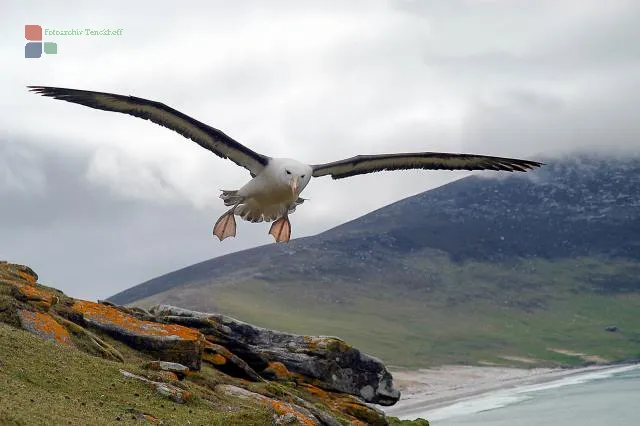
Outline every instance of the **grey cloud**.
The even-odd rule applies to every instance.
[[[103,185],[92,182],[84,177],[91,161],[91,152],[45,150],[39,145],[23,140],[19,141],[21,155],[14,152],[17,141],[0,140],[0,172],[9,166],[18,172],[13,178],[27,183],[18,191],[10,190],[5,174],[0,173],[0,258],[28,264],[41,275],[43,282],[50,283],[76,297],[104,298],[118,291],[170,270],[233,251],[268,242],[265,229],[239,225],[239,234],[243,237],[221,243],[211,235],[211,229],[220,211],[200,210],[185,202],[168,204],[147,199],[126,198]],[[43,178],[35,185],[29,186],[29,176],[36,172]]]
[[[115,0],[98,6],[69,1],[64,10],[29,1],[14,4],[0,19],[5,40],[21,38],[14,30],[40,10],[50,28],[116,24],[125,28],[123,39],[60,40],[60,54],[34,63],[18,56],[0,71],[4,97],[0,97],[0,126],[7,134],[0,142],[0,257],[31,264],[45,279],[78,297],[103,297],[159,274],[231,251],[271,242],[266,224],[255,225],[239,222],[238,238],[219,242],[211,236],[211,227],[223,210],[217,189],[234,189],[246,182],[249,174],[177,135],[149,122],[38,97],[25,91],[26,84],[46,84],[131,94],[163,102],[221,130],[259,152],[317,163],[367,153],[432,150],[530,157],[552,155],[575,149],[638,149],[640,97],[638,27],[639,2],[493,0],[312,2],[195,2],[187,9],[172,2],[135,2]],[[328,178],[313,180],[303,195],[310,199],[292,217],[294,237],[317,233],[397,200],[467,174],[461,173],[411,171],[368,175],[337,181]],[[15,48],[7,43],[0,51],[7,58],[15,56]]]
[[[432,37],[424,46],[426,64],[446,71],[464,79],[471,77],[480,78],[514,76],[525,78],[567,79],[626,66],[636,66],[640,58],[640,46],[632,41],[640,37],[640,3],[632,1],[598,2],[571,1],[567,2],[543,1],[536,2],[520,1],[511,2],[497,1],[461,1],[448,2],[424,2],[396,1],[397,8],[425,17],[427,25],[432,25]]]
[[[635,114],[640,108],[640,96],[632,95],[640,92],[640,77],[634,76],[616,81],[609,81],[592,91],[564,98],[556,98],[546,93],[529,92],[524,100],[521,94],[506,96],[501,104],[478,101],[465,121],[464,148],[468,150],[478,150],[488,146],[494,151],[509,154],[525,152],[537,155],[551,156],[566,153],[573,150],[620,150],[632,152],[640,151],[640,125]]]

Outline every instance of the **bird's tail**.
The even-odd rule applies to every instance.
[[[270,222],[280,218],[289,213],[293,213],[298,205],[303,203],[306,199],[298,198],[297,200],[289,205],[281,204],[272,205],[267,207],[262,206],[250,199],[243,202],[236,207],[234,213],[247,221],[255,223],[263,222]],[[232,205],[236,202],[229,202],[231,203],[226,205]],[[229,195],[229,199],[232,199],[233,195]]]
[[[221,190],[222,192],[220,196],[220,197],[224,202],[225,206],[231,206],[236,204],[241,201],[242,201],[242,197],[238,196],[237,194],[238,190]]]

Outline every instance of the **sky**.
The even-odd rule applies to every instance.
[[[144,120],[29,94],[26,85],[44,85],[111,92],[160,101],[218,129],[260,153],[312,163],[328,162],[361,154],[420,151],[460,152],[539,159],[578,151],[637,151],[640,129],[640,2],[633,0],[490,0],[198,1],[35,2],[3,1],[0,23],[0,195],[0,258],[33,267],[43,282],[81,299],[101,299],[169,271],[232,252],[273,242],[268,225],[239,222],[237,237],[220,241],[211,235],[213,224],[225,210],[218,190],[240,188],[249,178],[248,172],[169,130]],[[405,171],[369,174],[336,181],[328,177],[313,179],[302,195],[309,200],[292,215],[293,238],[314,235],[393,202],[465,176],[467,172]],[[57,43],[58,53],[35,59],[24,58],[24,24],[37,24],[48,30],[78,30],[82,35],[45,35],[43,40]],[[85,30],[122,29],[120,35],[85,35]]]

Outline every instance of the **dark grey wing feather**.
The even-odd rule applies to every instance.
[[[259,173],[268,163],[269,157],[257,153],[236,141],[219,130],[209,126],[161,103],[136,97],[100,92],[41,86],[28,86],[30,91],[49,97],[83,105],[101,110],[118,112],[149,120],[155,123],[175,131],[185,137],[190,139],[222,158],[227,158],[239,165],[248,169],[253,176]]]
[[[371,155],[361,155],[342,160],[324,164],[312,165],[314,177],[329,175],[334,179],[339,179],[351,176],[382,171],[418,169],[437,170],[478,170],[519,171],[523,172],[543,165],[543,163],[526,160],[487,156],[482,155],[428,152],[420,153],[406,153]]]

